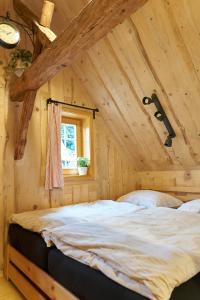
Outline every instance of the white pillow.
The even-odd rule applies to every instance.
[[[178,207],[184,203],[180,200],[168,194],[159,192],[158,191],[148,190],[137,190],[139,191],[134,191],[121,197],[116,200],[119,201],[123,201],[131,203],[136,205],[143,206],[147,208],[154,207]]]
[[[182,206],[178,208],[178,210],[192,212],[196,213],[200,213],[200,199],[195,199],[197,200],[190,201],[181,205]]]

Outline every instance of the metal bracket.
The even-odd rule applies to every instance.
[[[148,105],[152,103],[154,103],[157,109],[157,112],[153,115],[157,118],[156,119],[164,123],[165,126],[168,132],[168,135],[166,140],[164,144],[167,147],[172,147],[172,139],[176,137],[176,135],[174,130],[163,108],[156,94],[152,94],[151,98],[149,97],[144,97],[143,99],[143,103],[144,105]]]

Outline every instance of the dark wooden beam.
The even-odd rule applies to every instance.
[[[93,0],[87,5],[75,19],[74,18],[62,34],[51,43],[38,57],[35,61],[24,73],[22,77],[15,82],[10,91],[11,101],[23,101],[24,99],[23,95],[29,90],[36,90],[57,74],[62,69],[71,65],[76,58],[84,51],[88,49],[117,25],[147,2],[147,0]]]
[[[35,101],[37,91],[35,90],[29,90],[23,95],[24,99],[22,106],[17,133],[15,144],[15,160],[23,159],[22,158],[24,154],[24,153],[27,140],[28,129],[31,117],[33,112]],[[52,2],[45,0],[43,5],[42,14],[41,18],[40,23],[42,26],[47,25],[49,28],[51,22],[54,9],[54,5]],[[39,34],[41,34],[41,29],[37,26],[36,25],[35,32],[35,36],[36,36],[33,55],[33,62],[40,54],[45,44],[41,43],[41,42],[39,38]],[[49,43],[50,42],[48,38],[46,40],[46,35],[43,36],[45,36],[45,40],[44,41]],[[29,16],[34,17],[32,13],[30,12]],[[17,0],[18,5],[21,1]],[[25,11],[28,13],[28,10]],[[33,19],[33,23],[34,25],[34,21]],[[23,19],[26,20],[26,18]],[[18,8],[19,10],[19,5]]]
[[[34,106],[35,100],[36,95],[37,91],[27,91],[24,95],[24,101],[21,112],[21,116],[20,116],[18,128],[17,133],[15,144],[15,154],[14,156],[15,160],[19,160],[23,157],[26,144],[27,140],[27,136],[29,124],[32,114]]]

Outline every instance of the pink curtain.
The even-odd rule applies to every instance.
[[[48,105],[48,112],[49,116],[48,125],[48,141],[47,158],[46,171],[45,188],[46,190],[50,190],[56,188],[63,188],[64,184],[64,182],[62,173],[61,158],[61,138],[60,134],[61,116],[61,111],[60,106],[52,103],[53,104]]]

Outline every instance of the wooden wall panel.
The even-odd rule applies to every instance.
[[[40,89],[38,93],[32,119],[30,125],[27,144],[24,157],[21,161],[16,161],[15,166],[16,205],[18,212],[27,210],[58,206],[68,204],[89,201],[93,201],[99,199],[114,199],[122,194],[135,188],[136,177],[133,169],[129,166],[129,162],[120,149],[101,116],[101,110],[94,121],[95,159],[95,180],[75,179],[65,178],[65,187],[63,191],[57,190],[48,192],[44,189],[47,131],[47,110],[46,101],[49,97],[75,104],[92,106],[95,107],[90,98],[73,71],[69,69],[62,72],[51,81]]]
[[[199,0],[184,0],[180,1],[172,0],[167,1],[159,0],[149,0],[141,9],[127,19],[93,47],[74,64],[73,68],[93,100],[101,109],[103,117],[107,120],[113,134],[130,161],[134,169],[138,171],[145,171],[198,169],[200,165],[200,130],[199,121],[200,101],[199,75],[200,65],[199,52],[200,46],[199,37],[200,19],[198,13],[200,6]],[[173,141],[173,148],[166,148],[163,144],[168,134],[162,123],[157,121],[154,116],[155,110],[154,106],[143,106],[142,101],[143,96],[150,96],[153,91],[157,93],[175,130],[177,136]],[[79,0],[66,2],[54,0],[57,9],[53,23],[54,30],[59,34],[69,22],[88,1]],[[37,12],[43,1],[39,1],[34,4]],[[31,4],[30,0],[26,3]]]
[[[3,259],[5,251],[5,244],[7,229],[7,221],[8,217],[15,209],[15,198],[14,175],[14,159],[13,154],[14,146],[13,148],[14,132],[14,108],[13,104],[9,102],[8,92],[7,85],[7,81],[4,75],[4,71],[3,66],[0,66],[0,130],[0,183],[1,181],[0,188],[0,270],[2,269],[3,263]],[[0,49],[0,59],[5,62],[6,60],[6,55],[4,50]]]
[[[8,217],[15,209],[15,197],[14,174],[14,155],[13,157],[14,149],[14,105],[9,101],[8,88],[8,76],[5,76],[4,67],[8,61],[8,56],[11,50],[5,50],[0,47],[0,111],[0,183],[1,181],[0,188],[0,270],[2,269],[4,261],[6,240],[7,238],[8,221]],[[0,0],[0,15],[5,15],[8,10],[13,14],[12,7],[12,0]],[[25,35],[22,32],[23,40]]]
[[[5,97],[5,81],[2,75],[2,70],[1,68],[0,79],[0,112],[1,116],[0,121],[1,134],[0,141],[0,162],[1,160],[0,169],[0,178],[1,182],[0,189],[0,269],[2,268],[3,260],[3,251],[4,231],[4,224],[5,226],[4,219],[4,203],[3,190],[3,186],[2,181],[3,183],[3,179],[4,165],[3,167],[4,152],[6,140],[5,123],[4,125],[5,119],[5,109],[4,105]]]
[[[200,170],[193,170],[191,171],[167,171],[145,172],[138,172],[137,175],[138,180],[137,185],[137,189],[152,189],[169,193],[173,194],[185,201],[200,198]]]

